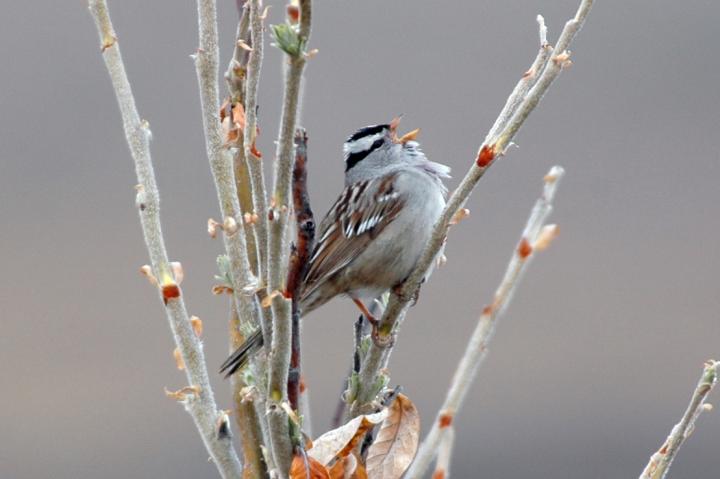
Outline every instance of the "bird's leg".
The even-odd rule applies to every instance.
[[[380,338],[378,327],[379,325],[379,320],[371,313],[362,301],[356,298],[351,298],[355,304],[370,324],[372,329],[371,337],[376,346],[384,348],[388,346],[388,340]]]

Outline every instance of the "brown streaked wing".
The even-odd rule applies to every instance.
[[[310,265],[306,274],[302,296],[306,297],[319,287],[332,275],[355,259],[365,248],[369,242],[397,217],[407,199],[398,192],[395,185],[397,172],[382,177],[357,183],[347,186],[320,225],[317,243],[310,258]]]

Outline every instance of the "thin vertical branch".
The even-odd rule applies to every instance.
[[[434,473],[433,471],[432,479],[448,479],[450,476],[450,466],[455,437],[454,428],[450,426],[443,430],[442,435],[439,441],[438,450],[438,455]]]
[[[259,417],[257,404],[260,399],[257,388],[252,388],[248,386],[242,374],[236,374],[231,377],[231,385],[235,415],[235,420],[238,427],[244,466],[244,477],[259,478],[268,477],[267,465],[265,463],[261,447],[263,443],[263,437],[260,417]],[[231,346],[233,350],[243,343],[244,337],[240,332],[240,320],[234,302],[231,306],[230,328]]]
[[[243,132],[233,124],[235,120],[233,112],[237,104],[245,106],[245,87],[247,80],[247,65],[249,58],[249,51],[245,48],[250,41],[249,37],[250,15],[248,9],[243,7],[243,0],[237,0],[237,8],[239,16],[233,53],[224,76],[229,93],[228,105],[230,110],[228,114],[230,126],[237,132],[237,138],[231,149],[235,181],[242,214],[245,220],[245,215],[252,215],[254,211],[251,181],[243,144]],[[256,228],[252,221],[246,221],[242,222],[245,231],[249,261],[254,274],[258,275],[260,270],[258,245]]]
[[[298,128],[295,135],[295,159],[293,171],[293,206],[297,228],[296,243],[291,255],[288,271],[287,287],[285,296],[292,299],[292,327],[291,354],[288,387],[288,397],[291,406],[294,410],[298,409],[300,392],[301,362],[300,324],[301,314],[298,295],[301,285],[309,264],[309,257],[314,245],[315,227],[314,217],[310,204],[307,188],[307,135],[304,129]]]
[[[310,34],[312,7],[311,0],[299,0],[299,25],[287,25],[295,35],[295,50],[286,50],[288,63],[285,74],[284,96],[275,165],[273,196],[268,217],[270,221],[270,234],[268,264],[270,293],[272,298],[273,326],[268,373],[268,423],[272,454],[281,477],[285,477],[290,467],[293,449],[289,431],[288,416],[282,405],[288,401],[287,386],[292,347],[291,300],[284,295],[287,270],[287,229],[290,211],[291,177],[294,158],[294,146],[293,141],[298,115],[303,70],[306,62],[306,47]]]
[[[245,108],[246,119],[243,140],[244,153],[250,174],[254,212],[257,216],[254,227],[256,231],[259,255],[259,269],[258,274],[264,287],[268,285],[267,261],[268,251],[268,216],[267,195],[264,174],[261,159],[255,145],[257,133],[257,101],[259,81],[263,57],[264,44],[263,39],[263,19],[260,12],[261,0],[250,0],[248,4],[250,23],[251,42],[252,48],[247,66],[247,76],[245,102]]]
[[[502,280],[494,295],[492,303],[485,307],[456,370],[442,406],[430,431],[420,447],[414,461],[405,477],[409,479],[422,477],[437,453],[444,429],[451,427],[455,417],[479,369],[487,354],[488,345],[494,334],[497,322],[504,312],[523,274],[535,253],[547,247],[557,232],[557,227],[553,225],[545,226],[545,222],[552,210],[552,201],[564,171],[560,166],[554,166],[544,178],[544,187],[542,196],[538,199],[530,215],[519,242],[514,251]]]
[[[291,179],[294,156],[294,145],[293,140],[297,122],[299,107],[303,72],[307,60],[305,49],[310,36],[312,5],[311,0],[300,0],[300,14],[298,34],[299,50],[294,54],[288,53],[287,57],[288,63],[285,74],[284,95],[280,128],[277,144],[274,178],[274,189],[271,214],[272,218],[272,230],[270,252],[270,285],[273,290],[282,291],[282,285],[285,277],[283,264],[287,249],[286,240],[286,233],[288,222],[291,191]]]
[[[252,322],[259,324],[262,320],[255,296],[257,280],[251,269],[247,249],[245,230],[238,227],[243,222],[233,170],[232,158],[224,140],[218,114],[218,86],[217,82],[219,61],[216,5],[214,0],[197,0],[199,44],[198,53],[194,56],[199,86],[206,150],[215,184],[224,224],[231,226],[224,228],[224,242],[229,261],[233,284],[233,294],[242,322],[252,318]]]
[[[247,74],[247,65],[249,58],[249,50],[243,46],[249,42],[250,16],[248,9],[244,7],[244,2],[241,0],[237,0],[237,8],[239,16],[234,45],[232,58],[224,75],[231,98],[232,102],[244,104],[245,89]]]
[[[515,95],[511,94],[508,103],[500,116],[509,119],[496,122],[496,133],[483,142],[472,165],[458,187],[451,196],[415,268],[397,292],[392,293],[379,326],[380,342],[386,342],[389,346],[383,347],[373,342],[364,360],[360,375],[361,390],[358,399],[366,400],[364,405],[360,401],[351,410],[354,416],[364,413],[369,407],[368,401],[373,399],[370,388],[374,388],[378,381],[380,372],[386,365],[392,350],[392,338],[397,328],[402,322],[412,300],[416,295],[429,267],[445,242],[452,219],[464,205],[476,185],[497,158],[505,154],[507,147],[548,89],[564,68],[570,64],[567,48],[585,21],[593,0],[582,0],[575,17],[566,23],[552,55],[548,55],[544,65],[536,70],[543,72],[521,101],[516,101]],[[524,90],[525,86],[518,86],[513,92]],[[528,81],[524,75],[520,83]],[[545,56],[541,45],[540,55]]]
[[[674,426],[670,434],[658,451],[653,454],[639,479],[661,479],[665,478],[670,467],[681,446],[694,430],[695,421],[703,411],[710,408],[705,403],[706,398],[715,386],[720,372],[720,361],[710,360],[705,365],[700,379],[693,393],[689,404],[680,422]]]
[[[221,432],[227,431],[226,415],[218,411],[209,380],[202,346],[192,328],[181,292],[169,263],[160,223],[159,196],[150,153],[149,142],[150,131],[146,123],[140,119],[105,0],[89,0],[89,6],[100,37],[104,61],[111,79],[120,109],[126,138],[135,166],[138,183],[136,202],[154,276],[159,280],[161,296],[174,339],[183,359],[191,393],[178,396],[193,419],[208,452],[223,478],[241,478],[241,465],[231,443],[229,435]]]
[[[260,397],[256,388],[249,388],[244,375],[236,374],[231,377],[231,387],[235,421],[238,427],[246,476],[262,478],[268,475],[267,468],[262,451],[264,414],[259,414]],[[233,112],[236,105],[245,105],[245,86],[247,81],[249,53],[245,46],[250,40],[250,10],[242,6],[242,0],[237,0],[237,7],[239,16],[233,53],[225,74],[225,78],[230,96],[228,103],[231,110],[229,121],[234,122]],[[254,211],[251,182],[243,145],[243,131],[238,131],[237,146],[231,149],[236,188],[243,218],[247,214],[252,215]],[[230,352],[235,351],[244,343],[245,337],[240,330],[248,331],[247,326],[251,319],[246,317],[242,323],[234,302],[231,307],[231,318],[229,322]],[[256,226],[250,221],[243,221],[250,263],[255,275],[260,275],[260,265]]]

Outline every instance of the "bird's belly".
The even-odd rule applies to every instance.
[[[363,288],[348,292],[348,294],[365,297],[374,297],[404,281],[416,264],[432,233],[433,228],[439,217],[445,204],[442,194],[419,195],[411,202],[404,213],[406,218],[416,218],[416,220],[395,221],[379,234],[368,246],[365,251],[354,260],[344,272],[345,277],[356,279],[352,282],[358,285],[357,278],[363,278]],[[417,216],[423,211],[423,217]]]

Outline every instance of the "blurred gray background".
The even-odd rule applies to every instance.
[[[499,328],[489,355],[460,415],[453,473],[457,478],[634,478],[683,412],[705,359],[720,356],[718,214],[720,167],[718,148],[720,62],[717,36],[720,7],[709,1],[598,1],[573,48],[574,66],[562,75],[516,139],[519,145],[488,172],[469,202],[472,216],[451,232],[447,266],[434,275],[405,324],[392,361],[392,384],[401,384],[423,413],[424,431],[439,406],[456,363],[483,305],[490,299],[550,165],[561,164],[568,170],[551,220],[561,225],[561,237],[534,262]],[[185,385],[171,355],[174,346],[157,296],[137,271],[147,258],[133,201],[134,174],[111,85],[100,57],[97,36],[83,1],[11,2],[0,21],[0,268],[0,385],[0,475],[4,478],[217,477],[187,414],[162,392]],[[422,128],[420,140],[430,158],[453,166],[455,187],[518,77],[525,71],[537,51],[536,13],[544,13],[553,41],[579,1],[316,1],[312,45],[321,51],[308,65],[302,121],[310,133],[310,186],[316,214],[323,214],[342,186],[341,143],[354,129],[404,113],[403,129]],[[163,202],[162,217],[171,259],[182,261],[187,275],[183,285],[189,310],[205,320],[205,351],[212,371],[227,355],[226,299],[209,294],[221,242],[207,238],[206,219],[219,213],[204,150],[194,69],[188,56],[197,46],[194,2],[124,0],[109,2],[141,114],[152,124],[153,154]],[[316,433],[326,428],[349,363],[354,305],[339,299],[309,317],[304,326],[304,356]],[[717,477],[720,414],[705,414],[670,473],[675,478]],[[281,55],[268,47],[261,88],[261,150],[272,157],[281,93]],[[223,65],[229,57],[236,23],[234,0],[220,1]],[[229,408],[227,383],[213,376],[219,404]],[[284,3],[271,1],[270,24],[282,20]]]

